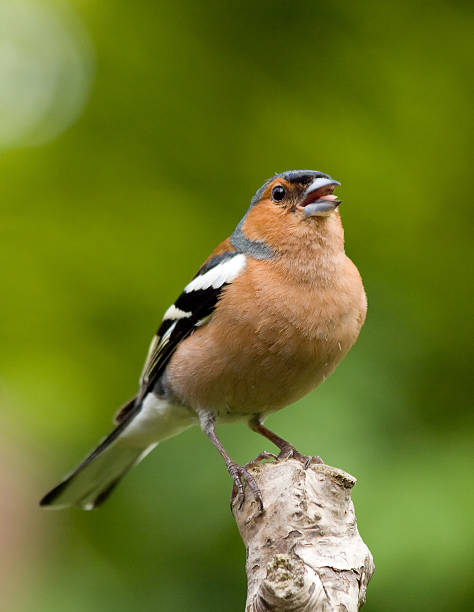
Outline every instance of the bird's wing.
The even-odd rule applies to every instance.
[[[208,321],[216,305],[223,288],[234,280],[244,267],[246,258],[244,254],[233,251],[223,253],[212,258],[203,265],[175,302],[166,312],[159,328],[151,343],[149,351],[140,379],[141,389],[149,389],[156,381],[180,342],[197,328]]]
[[[201,326],[208,322],[212,315],[223,289],[235,279],[245,266],[247,256],[236,251],[225,251],[213,256],[204,263],[192,280],[185,288],[173,305],[166,311],[159,328],[152,340],[140,379],[140,390],[138,396],[125,405],[116,417],[116,422],[121,422],[124,417],[138,407],[144,397],[153,387],[161,375],[179,343]]]

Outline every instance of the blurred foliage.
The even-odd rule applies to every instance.
[[[213,247],[233,229],[258,186],[275,171],[298,168],[320,169],[341,180],[347,251],[361,269],[369,299],[368,319],[357,344],[332,378],[302,401],[270,418],[270,425],[306,452],[316,454],[360,478],[354,494],[360,532],[374,554],[377,571],[368,591],[367,612],[461,610],[472,602],[472,462],[472,294],[468,280],[472,262],[471,210],[472,164],[469,131],[472,109],[472,11],[464,2],[347,2],[343,1],[173,2],[75,0],[37,3],[60,17],[67,9],[80,22],[95,56],[95,74],[83,113],[73,126],[41,146],[8,145],[0,155],[0,261],[2,268],[0,387],[2,434],[1,521],[10,543],[3,596],[5,609],[26,611],[242,610],[245,592],[244,551],[228,507],[230,481],[220,457],[199,431],[192,429],[162,445],[126,479],[108,503],[96,513],[39,511],[38,498],[109,429],[112,412],[133,394],[150,338],[165,310]],[[223,441],[237,461],[247,461],[268,446],[241,424],[220,427]]]

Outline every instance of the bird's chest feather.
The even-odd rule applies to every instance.
[[[274,266],[250,263],[245,276],[239,277],[227,288],[210,322],[183,342],[168,367],[168,378],[174,391],[182,401],[196,408],[204,406],[214,410],[223,418],[276,410],[300,398],[324,380],[333,370],[356,339],[365,314],[365,298],[359,276],[352,264],[347,268],[345,258],[342,262],[336,278],[309,278],[302,285],[299,279],[293,279]]]
[[[310,276],[304,284],[298,279],[285,278],[283,282],[279,282],[278,274],[268,274],[259,280],[256,296],[249,314],[249,321],[255,321],[255,349],[262,352],[262,365],[267,365],[273,374],[286,382],[288,393],[300,396],[321,382],[336,366],[352,345],[357,337],[365,314],[365,297],[359,275],[350,261],[344,255],[339,265],[321,275]]]

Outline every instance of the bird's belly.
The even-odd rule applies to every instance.
[[[290,323],[286,315],[278,319],[273,312],[271,317],[252,317],[247,320],[242,316],[232,324],[223,317],[214,319],[204,328],[182,342],[167,369],[167,380],[174,394],[185,404],[197,410],[202,409],[213,411],[220,420],[233,420],[253,414],[275,411],[301,398],[323,381],[332,372],[356,339],[360,325],[355,330],[352,317],[338,316],[326,320],[320,317],[317,326],[308,325],[308,319],[303,330]],[[238,334],[235,327],[238,323]]]

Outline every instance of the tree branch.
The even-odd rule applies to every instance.
[[[372,555],[358,533],[351,491],[357,479],[339,469],[321,464],[312,465],[306,471],[300,461],[289,459],[275,462],[261,463],[250,469],[262,493],[265,513],[258,515],[258,505],[248,490],[241,510],[234,501],[233,512],[247,552],[246,569],[248,581],[246,612],[290,611],[295,612],[324,611],[356,611],[364,604],[367,585],[374,571]]]

